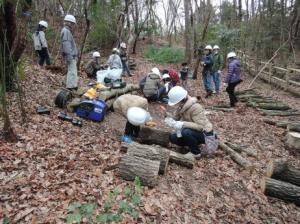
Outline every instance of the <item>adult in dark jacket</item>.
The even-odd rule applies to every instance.
[[[240,62],[237,58],[236,54],[234,52],[230,52],[227,56],[228,62],[228,69],[226,78],[225,83],[227,86],[226,90],[229,96],[230,100],[230,106],[232,107],[236,106],[235,105],[238,101],[235,95],[235,88],[238,84],[242,82],[241,77],[241,66]]]
[[[212,87],[212,67],[214,63],[213,60],[212,52],[212,48],[211,45],[207,45],[204,50],[205,50],[205,54],[202,59],[201,64],[203,67],[202,76],[205,89],[207,93],[205,97],[207,98],[207,97],[211,96],[213,92]]]

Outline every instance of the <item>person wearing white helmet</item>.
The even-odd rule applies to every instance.
[[[187,62],[185,62],[181,64],[182,68],[181,66],[180,75],[181,83],[183,87],[183,88],[187,89],[187,82],[188,76],[190,72],[190,70]]]
[[[34,47],[35,51],[37,52],[39,56],[39,60],[38,64],[41,66],[43,66],[45,62],[47,66],[51,64],[49,55],[47,42],[44,31],[48,28],[48,24],[46,21],[42,20],[40,20],[36,30],[33,34],[32,37],[33,37]]]
[[[213,48],[213,59],[214,63],[212,69],[212,73],[214,85],[214,89],[213,93],[216,94],[218,94],[220,89],[221,82],[221,78],[220,78],[222,70],[224,66],[223,62],[223,58],[221,54],[219,52],[220,49],[218,45],[215,45]]]
[[[126,43],[122,42],[120,45],[120,56],[123,68],[123,76],[125,76],[125,71],[130,78],[132,75],[129,69],[128,63],[127,48]]]
[[[149,113],[145,109],[138,107],[130,107],[127,112],[127,121],[124,134],[122,137],[122,141],[127,143],[131,143],[132,142],[132,138],[137,138],[139,135],[140,130],[140,126],[145,124],[152,119]]]
[[[92,59],[86,64],[85,68],[85,72],[86,72],[88,77],[91,78],[96,78],[96,72],[100,70],[105,68],[100,64],[100,53],[98,51],[94,51],[92,55]]]
[[[212,49],[211,45],[207,45],[204,49],[204,55],[201,61],[201,64],[203,67],[202,75],[204,86],[205,89],[207,94],[206,94],[205,98],[206,98],[212,95],[213,91],[212,90],[212,67],[214,63],[212,55]]]
[[[226,75],[225,85],[227,85],[227,86],[226,90],[229,96],[230,101],[230,105],[231,107],[235,107],[235,105],[238,101],[235,95],[235,89],[238,84],[242,82],[241,77],[241,64],[236,55],[235,52],[229,52],[227,56],[228,64],[227,77]]]
[[[152,68],[151,72],[146,77],[143,89],[143,93],[145,97],[146,98],[150,101],[156,101],[160,99],[164,91],[164,87],[161,82],[161,75],[159,69],[155,67],[156,68]]]
[[[76,43],[73,36],[74,30],[76,24],[76,20],[74,16],[72,15],[66,15],[64,19],[64,26],[61,32],[61,37],[60,35],[61,43],[61,50],[63,58],[66,63],[68,67],[67,79],[66,84],[66,88],[70,89],[71,90],[76,90],[78,87],[77,63],[78,52]]]
[[[177,145],[182,146],[188,146],[191,153],[197,158],[199,158],[201,152],[199,148],[199,144],[205,144],[205,136],[214,136],[213,127],[211,123],[206,116],[204,108],[200,104],[197,99],[188,95],[187,91],[183,88],[179,86],[174,86],[168,94],[169,100],[168,104],[173,107],[174,106],[178,106],[176,113],[174,118],[168,117],[165,119],[165,123],[172,128],[176,130],[176,133],[170,135],[170,142]]]
[[[112,53],[109,57],[108,61],[107,62],[107,63],[111,69],[123,69],[123,68],[120,56],[119,55],[119,50],[117,48],[113,48]]]

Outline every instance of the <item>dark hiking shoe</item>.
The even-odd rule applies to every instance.
[[[208,97],[212,96],[213,92],[212,94],[212,91],[211,91],[207,92],[207,94],[205,96],[205,98],[209,98]]]

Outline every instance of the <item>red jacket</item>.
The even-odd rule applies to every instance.
[[[179,76],[177,72],[178,71],[176,71],[172,69],[169,70],[169,75],[171,79],[173,86],[176,86],[179,81],[180,81]]]

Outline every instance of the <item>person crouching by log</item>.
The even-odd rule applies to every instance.
[[[161,82],[161,76],[160,72],[158,68],[153,68],[146,78],[145,81],[143,88],[143,93],[145,97],[149,101],[157,101],[161,99],[161,97],[165,90],[164,87]]]
[[[199,148],[199,144],[206,144],[204,148],[206,153],[210,154],[217,149],[215,133],[214,135],[213,128],[211,123],[206,116],[204,108],[200,104],[197,99],[188,95],[187,91],[183,88],[179,86],[174,86],[170,91],[168,95],[169,99],[168,103],[170,107],[177,105],[178,107],[176,111],[175,118],[168,117],[165,119],[165,123],[172,128],[176,129],[176,133],[170,134],[170,142],[177,145],[182,146],[187,146],[191,152],[187,153],[192,155],[198,160],[201,156],[201,152]],[[213,143],[214,145],[210,144]]]
[[[151,119],[150,113],[141,108],[137,107],[132,107],[128,109],[127,114],[127,122],[125,128],[125,132],[122,138],[122,141],[126,143],[130,143],[132,142],[132,138],[137,138],[139,135],[140,130],[140,126],[146,124],[146,122],[150,121]]]
[[[99,70],[103,69],[103,66],[101,66],[100,61],[100,53],[98,52],[94,52],[92,56],[92,59],[87,63],[85,67],[85,71],[88,77],[91,78],[96,78],[96,74]]]
[[[225,82],[226,90],[227,94],[228,93],[230,101],[230,105],[231,107],[235,107],[235,105],[238,101],[235,95],[235,87],[242,82],[240,72],[241,74],[241,66],[240,62],[237,58],[236,54],[234,52],[230,52],[227,56],[228,62],[229,60],[227,74]]]

